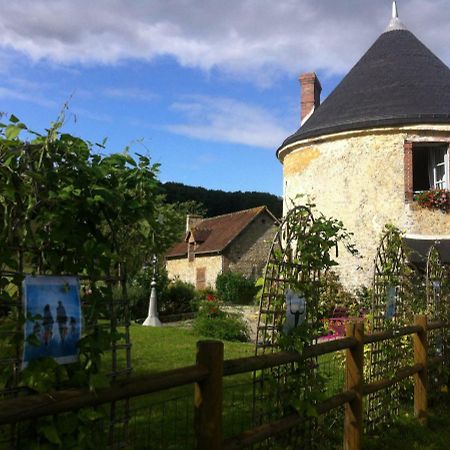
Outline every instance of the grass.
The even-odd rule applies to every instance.
[[[192,448],[193,399],[194,393],[193,385],[189,385],[131,399],[131,420],[130,424],[133,448],[164,448],[178,450]],[[133,324],[130,328],[132,348],[133,375],[151,374],[195,364],[197,341],[208,338],[198,335],[190,328],[181,326],[173,327],[145,327]],[[252,373],[224,378],[224,428],[227,435],[235,434],[249,426],[252,400],[249,396],[252,392],[251,387]],[[231,342],[224,341],[224,359],[254,356],[254,343]],[[124,366],[124,351],[119,356],[119,365]]]
[[[193,448],[193,386],[191,385],[139,397],[131,400],[130,439],[130,449],[157,449],[180,450]],[[155,328],[131,325],[133,374],[139,375],[155,373],[195,364],[197,341],[206,338],[195,334],[193,330],[184,326]],[[389,449],[394,450],[450,450],[450,394],[442,394],[440,402],[436,402],[430,410],[428,427],[421,427],[410,413],[403,413],[396,424],[389,427],[377,436],[365,436],[363,450]],[[252,399],[252,373],[224,378],[224,433],[227,438],[251,427]],[[319,358],[320,370],[327,380],[327,394],[332,395],[342,389],[343,381],[343,353],[339,352],[339,358],[337,354],[324,355]],[[254,343],[224,342],[224,355],[226,359],[250,356],[254,355]],[[336,411],[335,427],[325,430],[334,435],[335,444],[331,447],[325,444],[326,436],[322,435],[318,437],[322,450],[329,448],[336,450],[341,449],[342,435],[342,410]],[[120,366],[124,366],[124,352],[119,351]],[[105,369],[109,368],[108,361],[105,361]],[[120,418],[120,404],[117,412]]]
[[[196,354],[196,342],[202,339],[208,339],[194,333],[192,329],[185,327],[145,327],[138,325],[132,325],[130,328],[132,347],[133,373],[138,374],[159,372],[176,368],[195,364]],[[254,352],[254,344],[250,343],[230,342],[224,341],[224,358],[227,359],[249,356],[253,356]]]
[[[190,448],[191,440],[192,406],[193,390],[191,385],[186,387],[143,397],[133,405],[146,411],[146,416],[136,416],[137,439],[144,449],[152,447],[147,440],[149,433],[158,445],[176,449]],[[177,327],[165,327],[157,328],[132,325],[131,332],[133,346],[132,357],[135,374],[152,373],[195,364],[196,342],[204,337],[197,335],[189,328]],[[368,450],[389,449],[446,450],[450,449],[450,397],[447,393],[430,411],[428,427],[421,427],[411,414],[405,413],[400,416],[397,423],[378,436],[365,436],[363,449]],[[235,377],[225,377],[224,382],[224,421],[225,435],[230,436],[240,432],[250,425],[249,414],[251,407],[251,378],[250,373]],[[330,385],[328,389],[336,392],[343,381],[339,361],[323,357],[319,361]],[[254,352],[254,343],[224,342],[225,359],[252,356]],[[165,441],[171,434],[171,442]],[[335,430],[337,436],[343,431]],[[339,420],[336,426],[342,426]],[[341,448],[338,443],[335,449]]]
[[[379,436],[365,437],[363,448],[365,450],[377,450],[381,449],[400,450],[448,450],[450,447],[450,395],[446,394],[441,396],[439,403],[436,403],[429,411],[429,415],[428,426],[421,426],[411,413],[401,415],[396,423]]]

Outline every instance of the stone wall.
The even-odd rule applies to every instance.
[[[450,234],[450,215],[423,209],[405,199],[404,162],[404,141],[427,140],[431,141],[442,140],[450,141],[450,126],[416,126],[408,127],[371,130],[333,135],[326,138],[317,138],[303,141],[281,150],[279,157],[284,167],[284,189],[285,211],[300,201],[295,197],[299,194],[307,194],[317,205],[317,209],[326,216],[341,219],[348,230],[354,233],[354,241],[361,255],[360,259],[352,257],[341,249],[339,259],[340,266],[339,271],[345,285],[350,288],[370,284],[373,272],[373,262],[384,226],[388,223],[396,225],[405,233],[426,234]]]
[[[171,259],[166,261],[166,268],[169,278],[173,279],[177,278],[183,281],[191,283],[196,287],[197,273],[197,269],[205,268],[205,284],[214,288],[217,275],[223,271],[223,257],[220,255],[214,255],[210,256],[206,255],[204,256],[197,256],[190,262],[187,258],[179,259]]]
[[[239,272],[248,277],[255,279],[262,276],[270,248],[277,229],[272,217],[265,213],[256,216],[256,219],[238,236],[224,253],[225,258],[224,265],[227,270]]]

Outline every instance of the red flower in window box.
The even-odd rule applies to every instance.
[[[432,190],[422,192],[415,195],[414,198],[420,206],[430,209],[437,209],[445,213],[450,212],[450,191],[443,189],[430,189]]]

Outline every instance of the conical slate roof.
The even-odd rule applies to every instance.
[[[339,132],[387,126],[424,123],[429,124],[450,123],[450,69],[410,32],[402,27],[395,27],[383,33],[328,97],[314,112],[298,131],[286,139],[280,148],[291,143],[304,139]]]

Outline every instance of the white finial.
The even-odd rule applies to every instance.
[[[398,13],[396,1],[394,0],[392,6],[392,17],[388,26],[386,30],[384,31],[387,32],[397,30],[406,30],[406,28],[403,24],[398,18]]]
[[[397,8],[396,1],[394,0],[392,6],[392,19],[394,19],[398,18],[398,12]]]

